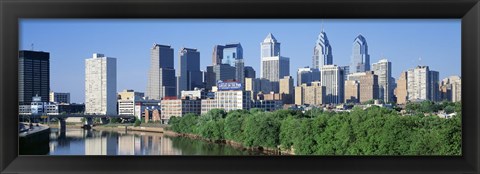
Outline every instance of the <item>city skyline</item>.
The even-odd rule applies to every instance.
[[[392,62],[392,77],[398,80],[401,71],[406,71],[418,65],[427,65],[432,70],[440,72],[440,80],[451,75],[460,75],[460,20],[322,20],[266,20],[120,20],[21,20],[20,49],[25,50],[46,51],[50,53],[51,81],[51,90],[58,92],[68,92],[72,94],[72,102],[83,103],[84,69],[81,63],[93,53],[102,53],[117,58],[118,80],[117,92],[126,89],[145,92],[147,88],[148,70],[150,63],[150,51],[152,42],[171,46],[174,50],[175,68],[178,68],[179,51],[182,47],[197,48],[200,53],[200,70],[205,70],[207,65],[211,65],[213,46],[237,42],[243,45],[245,66],[252,66],[256,72],[256,76],[260,78],[260,44],[268,33],[272,33],[282,45],[281,54],[290,58],[290,76],[296,78],[296,73],[299,68],[307,66],[312,67],[312,58],[316,41],[322,29],[326,32],[332,49],[333,64],[340,66],[349,66],[351,61],[353,40],[360,34],[365,37],[368,44],[368,50],[370,57],[370,66],[379,60],[385,58]],[[193,31],[185,30],[192,25],[198,30]],[[244,25],[249,25],[257,30],[245,29]],[[140,27],[132,29],[135,25],[152,27]],[[220,26],[215,30],[209,31],[216,26]],[[97,40],[102,40],[102,42],[93,42]]]

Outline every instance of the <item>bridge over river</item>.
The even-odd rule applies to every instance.
[[[64,121],[68,118],[76,117],[77,118],[85,118],[85,120],[84,125],[87,126],[91,127],[93,124],[93,119],[96,118],[100,118],[102,123],[107,123],[109,118],[118,118],[129,119],[133,119],[136,117],[132,115],[109,115],[89,114],[21,114],[18,116],[24,118],[26,117],[31,120],[34,119],[47,119],[47,122],[50,123],[50,120],[54,118],[58,120],[59,128],[60,131],[63,132],[66,130],[66,121]]]

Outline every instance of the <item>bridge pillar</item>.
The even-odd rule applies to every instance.
[[[86,116],[84,125],[87,125],[91,127],[93,124],[93,118],[89,117],[87,117]]]
[[[58,121],[59,126],[58,124],[60,132],[65,132],[66,130],[66,123],[65,118],[58,118],[57,117]]]

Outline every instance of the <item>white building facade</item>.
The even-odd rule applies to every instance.
[[[392,67],[391,62],[390,63],[387,59],[383,59],[378,62],[373,64],[372,66],[374,73],[374,74],[378,76],[379,93],[378,97],[384,101],[385,102],[389,102],[393,101],[392,98],[393,94],[392,81],[392,74],[391,76],[392,71]]]
[[[326,104],[336,104],[343,103],[344,99],[344,73],[340,67],[336,65],[326,65],[322,67],[321,68],[321,82],[322,86],[325,86],[325,93],[324,100]]]
[[[102,54],[95,53],[92,58],[86,59],[85,64],[85,113],[92,114],[117,115],[117,110],[116,103],[117,105],[116,85],[117,81],[116,68],[116,58],[106,57]]]

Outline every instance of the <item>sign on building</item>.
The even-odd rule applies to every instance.
[[[232,90],[242,90],[242,84],[239,82],[224,82],[220,80],[217,83],[217,87],[219,91]]]

